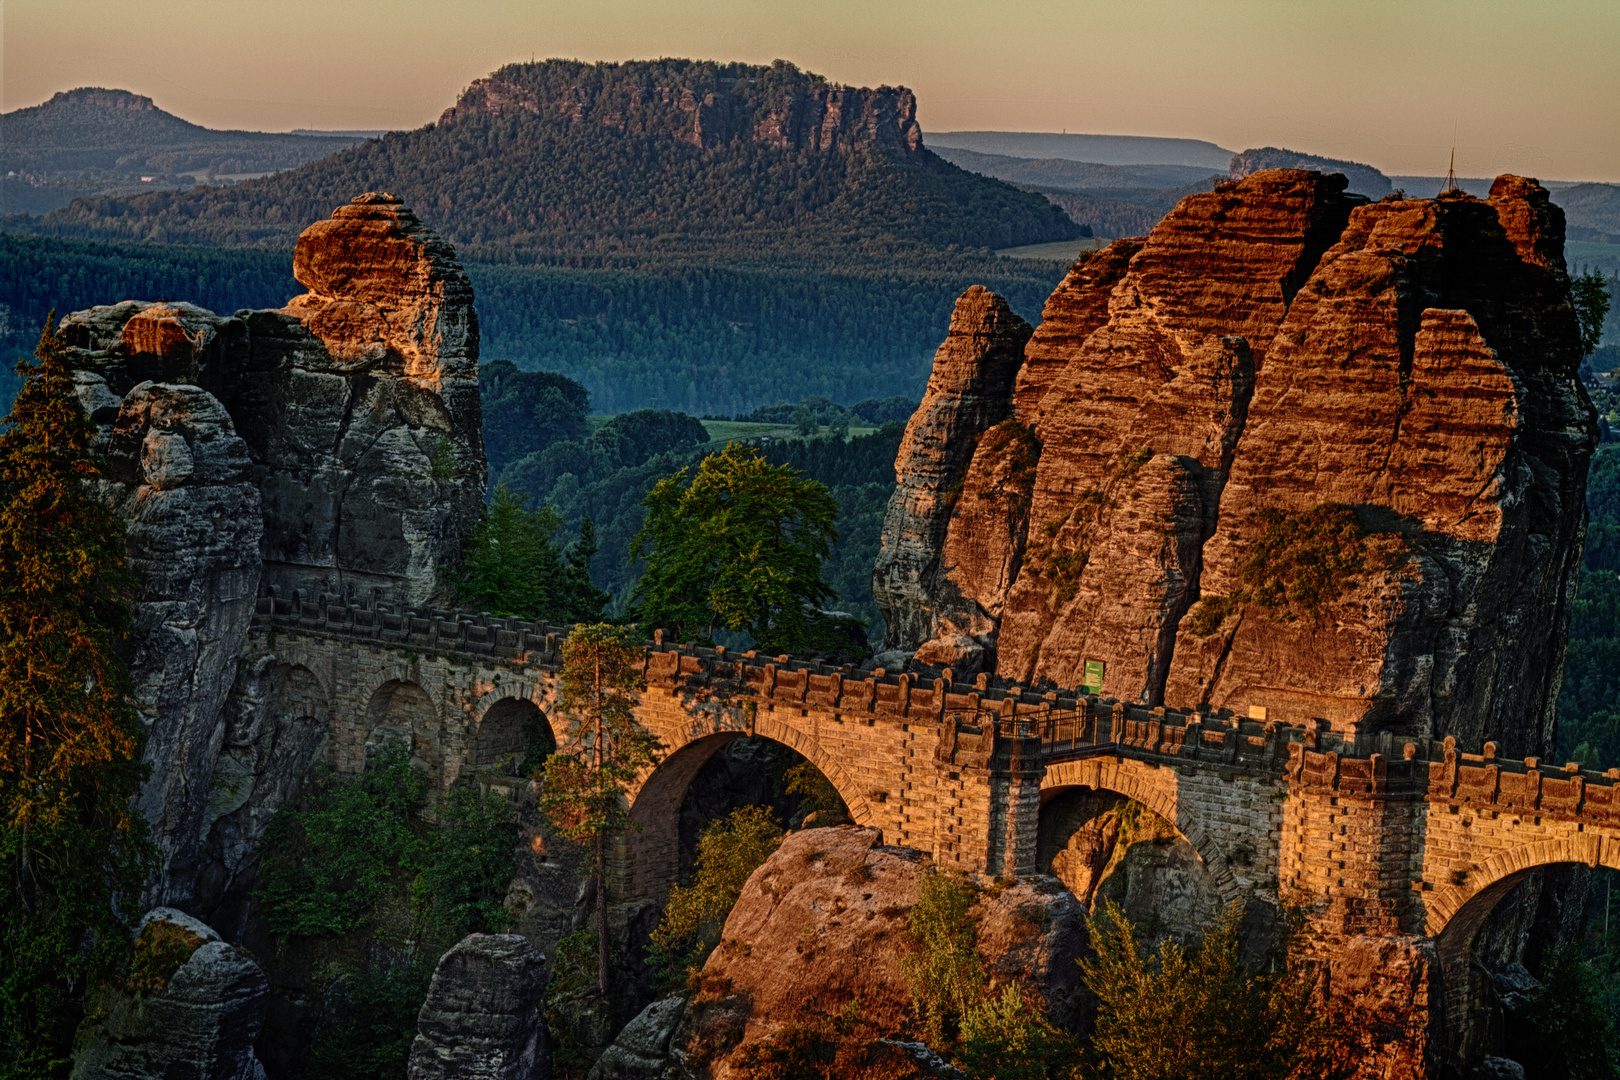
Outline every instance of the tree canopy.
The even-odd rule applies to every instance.
[[[806,478],[791,466],[770,464],[758,450],[731,443],[723,452],[706,456],[689,482],[685,467],[658,483],[646,497],[647,520],[630,545],[630,557],[646,559],[646,568],[632,598],[632,607],[645,624],[670,629],[683,641],[711,637],[717,628],[747,633],[761,649],[789,651],[797,647],[810,630],[810,610],[835,596],[821,578],[822,565],[837,539],[838,504],[824,484]]]
[[[581,521],[579,537],[565,554],[551,539],[561,526],[560,516],[549,506],[527,510],[528,495],[516,494],[503,485],[497,488],[494,499],[470,534],[455,589],[459,602],[496,615],[520,617],[566,624],[598,618],[609,596],[593,585],[588,568],[597,548],[594,527],[588,515]]]
[[[0,931],[0,1075],[34,1075],[53,1071],[65,1060],[86,982],[107,974],[128,947],[127,915],[138,910],[138,896],[152,853],[144,822],[131,805],[147,772],[140,762],[142,730],[130,697],[130,680],[116,649],[129,625],[135,584],[125,565],[123,523],[94,497],[89,485],[104,473],[77,398],[64,344],[48,319],[36,350],[37,365],[20,359],[16,371],[25,380],[0,437],[0,858],[6,881]]]

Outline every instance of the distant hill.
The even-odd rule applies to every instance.
[[[352,146],[363,137],[350,133],[273,134],[207,129],[157,108],[151,98],[121,90],[83,88],[59,93],[46,103],[0,115],[0,173],[7,174],[5,213],[40,213],[68,203],[74,196],[133,191],[151,187],[176,186],[290,169]]]
[[[1132,136],[984,131],[930,132],[927,137],[930,146],[962,149],[987,154],[1036,159],[1063,159],[1114,166],[1153,165],[1178,165],[1225,172],[1234,152],[1202,140]]]
[[[952,147],[932,147],[939,156],[965,169],[1014,183],[1075,191],[1102,189],[1163,189],[1202,181],[1217,172],[1224,177],[1226,171],[1186,165],[1140,165],[1116,166],[1058,158],[1034,159],[984,153]]]
[[[781,61],[768,67],[683,60],[598,64],[554,60],[508,66],[471,85],[437,123],[373,140],[296,169],[227,188],[75,201],[31,228],[56,235],[223,245],[288,246],[303,227],[363,190],[388,190],[402,197],[449,239],[469,247],[586,254],[592,258],[651,251],[704,250],[765,256],[785,248],[820,253],[830,244],[855,247],[895,243],[992,248],[1070,238],[1079,232],[1073,222],[1044,199],[950,165],[923,146],[914,96],[905,88],[847,89]]]

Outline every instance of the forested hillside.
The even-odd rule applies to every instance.
[[[592,65],[567,60],[511,65],[478,82],[434,125],[386,136],[294,170],[231,187],[80,201],[47,216],[37,229],[62,235],[224,245],[286,246],[306,225],[363,190],[388,190],[400,196],[446,237],[465,247],[492,245],[597,256],[606,252],[700,249],[720,253],[840,244],[1005,247],[1073,237],[1077,227],[1046,200],[951,166],[921,146],[912,94],[902,89],[852,90],[782,62],[766,67],[680,60]]]
[[[821,270],[810,260],[747,269],[705,261],[670,260],[640,269],[590,270],[567,266],[470,263],[486,359],[508,358],[521,369],[561,372],[585,384],[599,413],[673,407],[696,415],[741,413],[780,400],[822,395],[844,403],[899,394],[918,399],[956,297],[970,284],[983,283],[1005,294],[1021,314],[1033,319],[1065,268],[1058,264],[943,253],[927,264],[851,260],[849,265]],[[0,233],[0,340],[7,362],[0,374],[0,407],[11,398],[9,359],[32,350],[44,317],[53,307],[61,313],[125,299],[187,300],[224,314],[245,307],[273,307],[304,291],[291,276],[291,251],[78,241]]]

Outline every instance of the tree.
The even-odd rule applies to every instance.
[[[592,849],[591,873],[595,892],[598,941],[598,988],[604,995],[608,989],[609,941],[608,937],[606,861],[608,842],[630,826],[625,793],[641,769],[656,765],[659,743],[636,720],[633,709],[645,684],[641,674],[643,651],[632,628],[596,624],[576,626],[564,644],[558,695],[558,711],[568,720],[570,737],[579,752],[553,754],[542,764],[543,786],[540,807],[554,827],[569,840]]]
[[[758,451],[732,443],[721,453],[705,457],[689,485],[685,467],[658,483],[646,498],[647,520],[630,544],[631,558],[645,558],[647,567],[631,598],[642,622],[671,629],[682,641],[711,636],[717,627],[746,632],[760,648],[791,650],[801,643],[811,628],[808,609],[836,595],[821,580],[822,563],[837,539],[838,504],[824,484],[808,479],[791,466],[769,464]]]
[[[0,1076],[38,1076],[61,1068],[68,1053],[80,995],[89,981],[108,974],[129,946],[128,914],[138,911],[139,891],[153,860],[145,823],[131,805],[147,772],[140,762],[142,731],[130,698],[130,681],[115,648],[129,627],[135,584],[124,563],[124,526],[88,489],[104,468],[92,451],[92,429],[80,411],[67,352],[51,317],[46,322],[32,364],[20,359],[15,370],[25,380],[0,437],[0,857],[7,881],[0,942]]]
[[[768,806],[747,806],[735,810],[724,820],[711,822],[700,835],[693,884],[672,889],[661,923],[651,936],[650,958],[669,976],[690,976],[698,971],[717,943],[724,921],[737,901],[748,878],[779,846],[785,833]]]
[[[1607,282],[1602,274],[1595,270],[1574,277],[1571,281],[1571,300],[1575,309],[1580,329],[1582,356],[1590,356],[1601,343],[1604,322],[1612,304]]]
[[[1103,918],[1086,917],[1095,957],[1079,961],[1086,983],[1100,1004],[1092,1047],[1102,1060],[1102,1074],[1126,1080],[1176,1080],[1193,1075],[1208,1080],[1302,1080],[1343,1075],[1344,1035],[1335,1019],[1317,1006],[1314,980],[1287,969],[1265,976],[1250,975],[1239,962],[1237,951],[1241,904],[1234,904],[1209,928],[1197,949],[1185,950],[1168,937],[1151,956],[1121,909],[1110,900]]]
[[[493,502],[469,537],[455,589],[461,602],[497,615],[541,619],[565,624],[599,617],[608,595],[595,588],[589,576],[589,559],[595,552],[594,528],[588,518],[583,522],[579,539],[566,558],[551,539],[563,523],[551,506],[528,510],[528,496],[513,492],[503,484],[496,489]]]

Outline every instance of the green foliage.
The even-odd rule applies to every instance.
[[[569,1003],[595,992],[598,973],[598,935],[588,928],[572,932],[559,939],[553,949],[551,976],[545,991],[547,1025],[551,1041],[553,1071],[560,1080],[577,1080],[589,1073],[594,1063],[574,1037],[567,1009]]]
[[[918,1014],[932,1046],[952,1044],[967,1015],[978,1005],[988,980],[983,963],[976,950],[977,922],[970,914],[980,891],[964,878],[931,868],[923,879],[918,900],[908,914],[908,932],[916,949],[903,960],[903,968]]]
[[[721,928],[748,878],[778,848],[785,833],[768,807],[749,805],[733,811],[726,819],[711,822],[700,835],[692,885],[675,887],[670,894],[661,923],[650,937],[649,960],[661,970],[664,982],[672,986],[695,979],[705,960],[718,942]]]
[[[471,932],[498,933],[507,930],[513,919],[502,905],[513,873],[513,854],[517,841],[517,815],[509,800],[499,795],[458,786],[447,793],[440,805],[436,844],[414,884],[418,908],[447,939],[457,939]]]
[[[479,364],[479,379],[484,441],[490,477],[497,477],[508,462],[543,450],[556,442],[586,439],[590,394],[577,381],[550,371],[519,371],[509,360],[494,360]]]
[[[599,991],[608,992],[609,944],[607,922],[607,842],[630,825],[626,792],[641,770],[657,764],[658,741],[639,724],[633,710],[646,683],[642,677],[642,648],[634,627],[577,624],[564,644],[558,691],[558,713],[568,721],[570,742],[581,748],[577,753],[555,753],[545,759],[540,808],[556,830],[571,841],[595,850],[590,866],[596,898]]]
[[[1015,982],[1008,982],[999,997],[990,997],[968,1010],[962,1019],[960,1039],[954,1059],[970,1076],[984,1080],[1041,1080],[1078,1075],[1079,1049],[1073,1037],[1054,1026],[1039,1007],[1025,1003],[1021,987]]]
[[[255,890],[272,933],[287,937],[341,936],[369,929],[381,905],[398,902],[413,911],[414,930],[430,930],[451,942],[470,932],[500,932],[511,921],[502,907],[512,870],[516,836],[515,814],[505,799],[455,787],[437,803],[436,827],[425,820],[430,783],[411,763],[405,746],[390,742],[380,752],[372,768],[356,778],[324,773],[297,807],[280,810],[266,832]]]
[[[342,1004],[332,1011],[332,1021],[319,1029],[305,1076],[310,1080],[396,1080],[406,1074],[411,1045],[417,1033],[417,1016],[427,995],[436,961],[422,957],[405,960],[385,971],[351,970],[343,975],[333,994]]]
[[[1580,583],[1572,610],[1563,679],[1557,706],[1559,748],[1564,760],[1575,760],[1575,748],[1586,744],[1594,767],[1608,767],[1620,762],[1620,573],[1620,444],[1600,444],[1588,472],[1587,503],[1590,517]]]
[[[148,923],[135,942],[128,974],[125,980],[125,989],[136,998],[161,994],[170,979],[203,942],[201,938],[183,927],[158,919]]]
[[[550,538],[562,527],[559,515],[549,506],[527,510],[528,495],[514,493],[503,484],[495,490],[494,499],[469,537],[456,583],[457,600],[466,606],[504,616],[513,615],[565,624],[599,617],[608,597],[592,583],[587,566],[595,551],[594,525],[585,517],[575,549],[566,558]]]
[[[1352,506],[1325,502],[1302,512],[1286,513],[1270,507],[1259,514],[1263,531],[1240,568],[1240,589],[1226,596],[1206,596],[1195,609],[1191,628],[1195,634],[1209,634],[1244,603],[1252,603],[1268,611],[1279,621],[1293,621],[1304,615],[1316,620],[1347,591],[1356,587],[1363,570],[1394,570],[1405,564],[1409,555],[1403,541],[1396,537],[1377,537],[1361,525]]]
[[[1583,356],[1591,355],[1602,342],[1605,319],[1612,305],[1612,297],[1609,291],[1607,279],[1598,271],[1593,270],[1571,277],[1571,300],[1575,309],[1579,326]]]
[[[126,957],[129,928],[122,913],[139,911],[138,893],[154,857],[144,822],[130,805],[147,771],[139,762],[142,737],[118,645],[129,623],[134,583],[123,561],[124,529],[119,519],[91,496],[87,483],[103,474],[76,397],[63,343],[48,319],[36,348],[37,365],[20,359],[15,370],[25,380],[0,437],[0,864],[6,881],[0,913],[0,1076],[31,1076],[57,1071],[65,1060],[85,987],[106,976]]]
[[[1600,975],[1583,959],[1580,944],[1569,943],[1550,949],[1544,960],[1540,987],[1531,993],[1529,1003],[1514,1019],[1524,1022],[1513,1026],[1507,1052],[1516,1060],[1535,1063],[1532,1075],[1567,1078],[1571,1080],[1612,1080],[1620,1075],[1615,1059],[1617,1049],[1614,1027]]]
[[[809,626],[805,610],[834,595],[821,579],[821,566],[836,538],[837,503],[823,484],[805,478],[791,466],[772,466],[757,451],[730,443],[722,453],[706,456],[689,484],[685,467],[656,484],[644,501],[648,519],[629,547],[631,558],[646,558],[646,568],[631,600],[642,622],[671,629],[679,640],[709,639],[717,628],[746,633],[766,651],[794,651]]]
[[[266,911],[270,930],[277,935],[302,937],[346,934],[368,926],[379,903],[392,891],[407,889],[425,862],[424,843],[416,827],[416,816],[425,805],[430,782],[411,764],[406,747],[391,742],[380,753],[374,768],[353,779],[328,773],[320,777],[301,808],[284,808],[274,818],[265,835],[254,894]]]
[[[1208,1080],[1304,1080],[1344,1074],[1342,1034],[1314,1000],[1314,979],[1286,970],[1269,975],[1249,975],[1239,962],[1237,952],[1241,904],[1234,904],[1209,928],[1197,949],[1185,950],[1168,937],[1151,955],[1120,908],[1110,900],[1103,918],[1086,917],[1094,956],[1079,962],[1086,982],[1099,1004],[1092,1049],[1098,1060],[1098,1074],[1120,1080],[1176,1080],[1193,1075]]]
[[[834,786],[811,761],[803,761],[783,773],[784,791],[789,794],[802,796],[795,816],[801,821],[813,813],[823,813],[847,817],[848,807]]]

